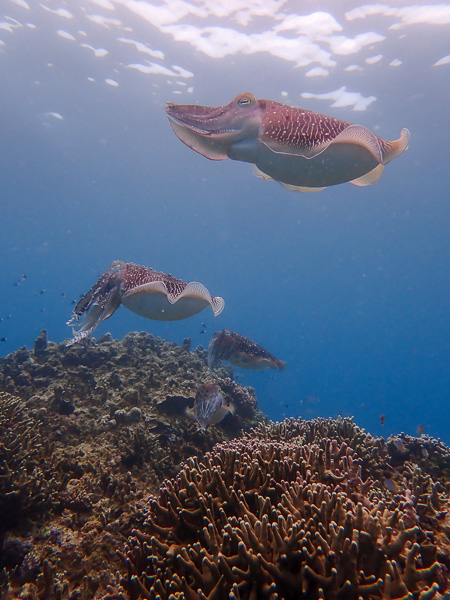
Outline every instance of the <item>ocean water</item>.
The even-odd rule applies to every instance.
[[[116,259],[147,265],[188,281],[199,281],[226,301],[225,311],[215,320],[209,309],[186,321],[167,323],[145,320],[122,308],[96,330],[96,336],[109,331],[118,338],[133,330],[144,330],[178,343],[191,336],[193,346],[206,346],[214,332],[225,327],[252,338],[288,364],[284,372],[254,372],[235,369],[236,378],[256,389],[259,406],[270,418],[354,415],[356,422],[378,436],[402,431],[415,435],[418,427],[450,444],[450,328],[449,317],[450,277],[449,192],[450,4],[400,1],[377,3],[263,0],[171,0],[155,2],[127,0],[3,0],[0,5],[0,127],[1,219],[0,351],[3,356],[23,345],[31,346],[40,329],[47,328],[50,340],[60,342],[72,335],[67,323],[73,304]],[[360,188],[347,183],[311,195],[285,191],[276,181],[267,182],[253,176],[251,165],[233,161],[211,162],[187,148],[174,135],[164,111],[166,101],[215,106],[226,104],[243,91],[366,126],[385,139],[396,139],[404,126],[411,131],[410,149],[387,166],[377,185]]]

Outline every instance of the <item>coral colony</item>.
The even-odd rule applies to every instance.
[[[450,485],[450,450],[442,443],[429,437],[396,436],[386,440],[372,437],[347,418],[302,420],[268,423],[257,407],[254,391],[233,381],[231,369],[217,362],[210,371],[205,349],[191,350],[188,338],[179,346],[144,333],[131,333],[119,342],[108,335],[68,347],[50,342],[43,330],[30,352],[24,347],[0,360],[0,585],[1,598],[138,600],[302,599],[307,600],[436,600],[446,594],[450,567],[448,510]],[[211,421],[217,409],[234,406],[216,426]],[[188,412],[206,419],[204,430]]]

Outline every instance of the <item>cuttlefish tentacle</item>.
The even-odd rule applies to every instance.
[[[109,270],[105,272],[89,291],[81,298],[74,308],[72,317],[67,321],[67,325],[73,326],[74,338],[68,342],[68,346],[89,336],[100,323],[110,317],[117,309],[121,305],[122,289],[122,284],[126,269],[126,264],[122,261],[114,261]],[[81,319],[81,328],[76,331],[75,327],[80,324]]]
[[[407,148],[410,135],[408,129],[402,129],[399,140],[386,141],[378,137],[365,127],[348,123],[322,114],[268,100],[258,99],[251,94],[241,94],[227,105],[219,107],[168,104],[166,109],[172,128],[181,141],[197,152],[212,160],[224,160],[228,158],[254,164],[256,174],[267,180],[274,179],[289,189],[304,191],[315,191],[326,186],[349,182],[360,186],[374,184],[381,175],[384,166],[398,156]]]
[[[80,329],[74,331],[74,338],[68,342],[68,346],[90,335],[100,323],[110,317],[122,304],[130,310],[146,318],[166,321],[179,320],[193,316],[209,305],[213,311],[214,316],[218,316],[224,308],[224,299],[212,296],[204,285],[198,282],[187,283],[170,275],[143,266],[116,260],[109,270],[103,274],[95,285],[83,296],[75,307],[68,325],[77,325],[82,320]]]

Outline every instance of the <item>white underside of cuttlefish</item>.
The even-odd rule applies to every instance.
[[[408,146],[410,135],[408,129],[402,129],[399,140],[385,141],[361,125],[353,125],[325,115],[268,100],[258,99],[251,94],[241,94],[227,106],[213,107],[168,104],[166,109],[173,129],[178,138],[190,148],[212,160],[224,160],[228,158],[253,164],[255,174],[267,180],[274,179],[283,185],[286,189],[304,192],[317,191],[325,187],[350,182],[361,187],[376,183],[382,174],[385,165],[401,154]]]
[[[107,272],[103,274],[97,282],[80,300],[75,307],[71,318],[66,324],[73,326],[74,337],[67,343],[68,346],[90,335],[100,323],[110,317],[122,305],[139,315],[149,319],[164,321],[173,321],[188,318],[198,313],[208,306],[212,309],[214,316],[218,316],[224,308],[224,299],[212,296],[204,285],[198,282],[186,283],[169,275],[138,265],[115,260]],[[78,324],[80,329],[74,329]]]

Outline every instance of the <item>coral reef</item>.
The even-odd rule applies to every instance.
[[[175,475],[181,462],[191,456],[202,455],[216,443],[234,436],[243,428],[248,429],[265,417],[257,410],[254,392],[233,382],[231,369],[220,369],[212,376],[206,366],[206,350],[191,351],[188,339],[181,347],[144,333],[132,333],[119,342],[107,335],[97,342],[91,341],[68,348],[48,341],[45,330],[38,336],[32,350],[22,348],[0,360],[0,530],[0,598],[92,598],[114,582],[119,560],[116,554],[133,527],[142,526],[144,497],[157,490],[164,477]],[[205,381],[214,382],[237,408],[237,415],[228,417],[218,426],[203,431],[182,413],[193,400],[197,386]]]
[[[35,518],[59,504],[60,495],[67,482],[67,475],[55,472],[50,444],[39,438],[39,424],[26,416],[20,400],[4,392],[0,392],[0,535],[5,531],[21,524],[24,520]]]
[[[112,430],[119,430],[113,437],[113,443],[121,447],[123,461],[128,467],[147,462],[161,471],[160,477],[175,473],[181,461],[195,453],[204,453],[216,442],[238,434],[243,429],[248,429],[265,418],[256,408],[256,398],[252,389],[243,387],[232,380],[232,370],[225,368],[218,369],[212,376],[206,365],[206,350],[191,351],[188,339],[180,347],[144,332],[130,333],[121,340],[113,340],[109,334],[102,336],[98,341],[86,340],[83,345],[66,346],[46,341],[46,333],[42,332],[35,342],[33,351],[22,348],[0,360],[0,389],[25,399],[33,414],[50,425],[57,418],[52,437],[76,444],[82,439],[87,443]],[[227,402],[236,406],[236,416],[228,416],[218,428],[210,429],[206,436],[198,431],[198,427],[184,416],[185,409],[193,403],[198,386],[204,383],[213,383],[219,386]]]
[[[43,331],[30,351],[24,347],[0,360],[0,599],[59,600],[119,599],[198,600],[245,599],[366,600],[427,600],[444,593],[448,583],[450,532],[450,450],[436,439],[398,435],[386,440],[370,436],[349,418],[297,420],[266,424],[252,390],[235,383],[231,369],[218,366],[212,374],[206,366],[206,350],[191,351],[188,339],[180,347],[145,333],[131,333],[119,342],[108,335],[71,348],[49,342]],[[229,415],[219,425],[203,430],[184,414],[200,384],[218,386],[225,399],[236,406],[237,416]]]
[[[196,458],[189,459],[175,479],[165,481],[158,496],[151,500],[144,528],[134,531],[122,556],[128,572],[111,597],[184,598],[195,600],[230,598],[342,599],[373,598],[432,598],[447,587],[449,552],[445,544],[437,544],[437,531],[440,527],[437,511],[448,507],[448,491],[417,470],[410,470],[407,483],[394,494],[370,475],[372,462],[366,464],[368,476],[362,480],[362,458],[344,441],[323,437],[318,443],[306,442],[292,433],[298,427],[308,439],[325,429],[360,435],[368,448],[371,438],[348,420],[316,420],[309,422],[287,422],[258,429],[259,435],[219,444],[200,461]]]

